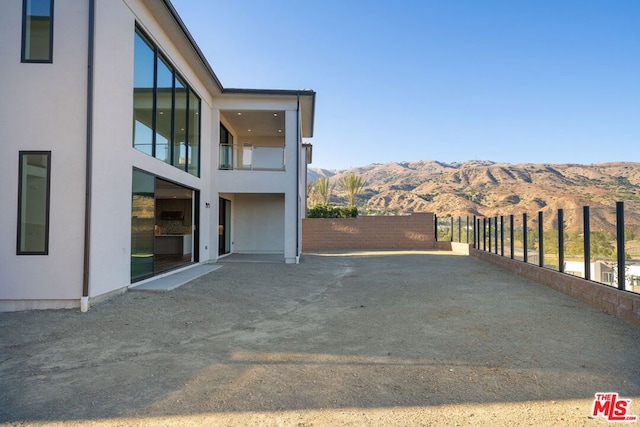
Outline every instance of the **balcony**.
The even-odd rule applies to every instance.
[[[263,171],[284,171],[285,167],[284,146],[270,146],[247,144],[220,144],[219,163],[219,169],[224,170],[246,170],[250,171],[254,170]]]

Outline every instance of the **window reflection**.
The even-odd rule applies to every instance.
[[[52,60],[52,29],[53,7],[53,0],[24,0],[23,7],[24,11],[23,26],[22,61],[49,62]]]
[[[200,100],[195,93],[175,71],[170,63],[162,57],[157,48],[142,34],[136,29],[134,48],[134,115],[133,144],[134,148],[192,174],[198,176],[199,170],[200,137],[199,132]]]

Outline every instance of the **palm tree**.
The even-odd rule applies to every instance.
[[[307,205],[309,206],[313,206],[317,204],[318,202],[318,194],[315,187],[315,182],[313,182],[307,184],[307,197],[308,201]]]
[[[346,194],[347,199],[350,206],[355,206],[355,200],[357,195],[358,195],[365,185],[365,181],[361,177],[354,174],[350,174],[342,176],[339,180],[339,184],[342,189]]]
[[[330,198],[334,188],[334,184],[331,184],[328,177],[319,177],[313,184],[316,192],[322,204],[326,206]]]

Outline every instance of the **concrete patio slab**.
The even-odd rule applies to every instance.
[[[213,264],[202,264],[188,267],[174,272],[170,272],[159,277],[155,277],[133,285],[129,287],[129,291],[148,292],[165,292],[173,290],[187,283],[222,267],[221,265]]]
[[[227,263],[284,263],[284,254],[245,254],[233,253],[219,258],[217,262],[222,264]]]

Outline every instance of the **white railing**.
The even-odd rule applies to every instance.
[[[262,146],[250,144],[237,145],[225,144],[220,144],[220,155],[219,168],[225,170],[266,170],[281,171],[285,170],[284,153],[284,146]]]

